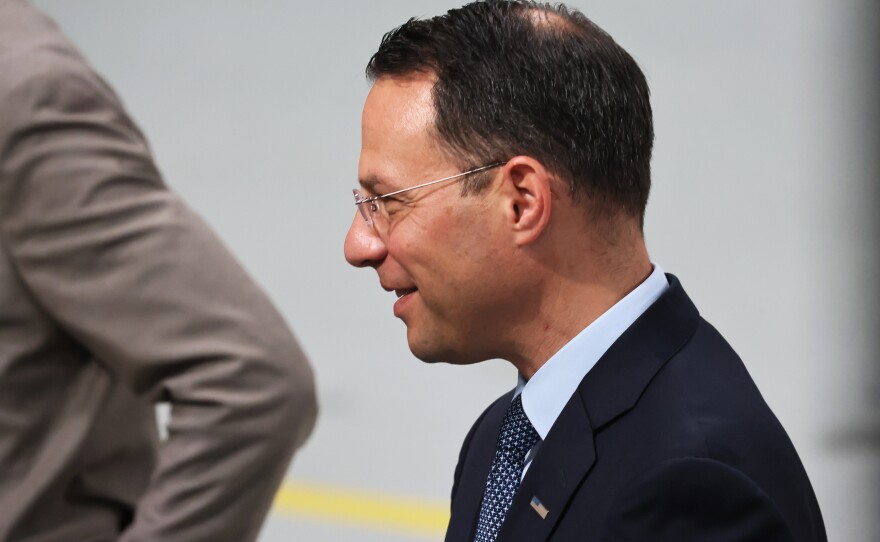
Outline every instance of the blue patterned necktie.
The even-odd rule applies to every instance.
[[[495,456],[488,479],[481,507],[475,538],[475,542],[494,542],[498,536],[499,530],[518,488],[526,455],[540,438],[524,412],[520,394],[512,402],[505,415],[499,435]]]

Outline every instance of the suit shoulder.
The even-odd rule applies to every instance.
[[[778,431],[783,429],[767,404],[741,358],[719,332],[709,323],[701,318],[696,330],[685,346],[674,355],[659,373],[649,389],[655,386],[659,399],[665,399],[672,403],[680,402],[680,406],[697,421],[706,422],[717,420],[738,421],[742,423],[742,429]],[[699,423],[705,428],[715,427],[712,423]],[[716,427],[731,429],[732,425],[722,424]]]
[[[91,93],[97,90],[105,94],[109,89],[72,42],[63,34],[54,21],[26,2],[14,2],[5,6],[0,15],[0,72],[3,76],[0,80],[0,98],[6,110],[10,108],[4,100],[24,87],[31,94],[42,89],[60,88],[89,85]]]
[[[647,387],[639,401],[641,408],[636,409],[637,417],[643,422],[664,427],[664,435],[678,435],[676,443],[691,443],[679,452],[716,457],[726,461],[727,454],[739,459],[743,447],[750,446],[746,457],[774,455],[784,448],[793,454],[793,448],[782,426],[764,399],[742,360],[728,343],[713,326],[701,318],[693,336],[662,368]]]
[[[653,439],[653,457],[642,464],[650,467],[642,479],[673,481],[670,473],[707,473],[715,475],[716,487],[727,487],[726,482],[744,489],[749,483],[777,508],[790,526],[796,521],[790,518],[813,517],[821,524],[821,516],[809,478],[789,436],[763,397],[740,357],[712,325],[701,319],[696,331],[686,345],[670,359],[645,391],[635,426],[642,428],[643,438]]]
[[[99,97],[104,101],[112,101],[115,105],[119,102],[118,98],[106,82],[86,64],[80,59],[66,59],[55,51],[38,49],[29,53],[27,60],[0,59],[0,70],[5,74],[0,83],[0,102],[5,111],[13,111],[17,108],[27,108],[40,105],[49,100],[65,99],[72,101],[88,97],[94,99]]]

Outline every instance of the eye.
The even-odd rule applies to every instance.
[[[370,202],[370,210],[373,214],[374,213],[378,212],[379,208],[378,202],[376,201],[372,201],[374,202]]]
[[[403,207],[405,203],[403,200],[392,197],[388,198],[384,198],[383,201],[385,208],[386,212],[390,215],[398,211]]]

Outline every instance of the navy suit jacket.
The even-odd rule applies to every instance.
[[[827,540],[820,511],[808,477],[788,436],[761,396],[739,357],[711,325],[703,320],[675,277],[667,275],[671,287],[617,340],[582,381],[544,440],[523,480],[500,531],[498,541],[636,541],[815,542]],[[511,399],[511,392],[501,397],[480,416],[465,439],[455,473],[447,542],[472,541],[503,415]],[[544,519],[530,504],[534,497],[549,511]]]

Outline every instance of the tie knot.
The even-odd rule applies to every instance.
[[[521,395],[517,395],[511,403],[506,413],[503,421],[499,438],[499,447],[516,452],[524,458],[526,453],[541,439],[532,425],[525,412],[522,404]]]

